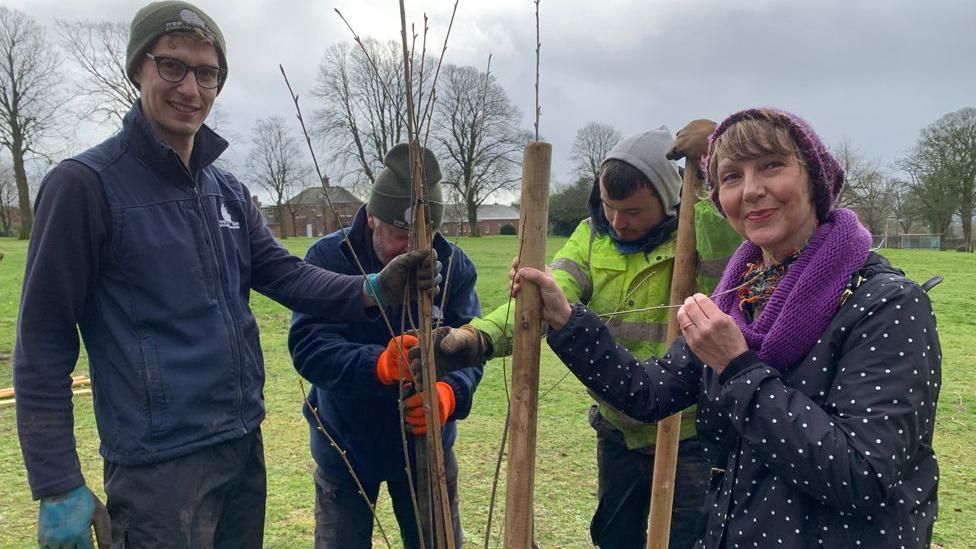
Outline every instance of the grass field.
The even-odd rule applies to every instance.
[[[943,350],[943,386],[939,404],[936,449],[941,463],[940,510],[934,541],[945,548],[976,548],[976,420],[976,352],[973,348],[976,304],[976,255],[945,252],[887,250],[885,255],[920,282],[935,274],[945,275],[945,282],[932,291]],[[264,426],[269,488],[265,545],[273,548],[310,547],[313,529],[312,461],[308,451],[308,430],[300,412],[302,399],[297,376],[290,363],[286,343],[289,312],[257,294],[251,304],[260,324],[267,369],[267,419]],[[587,529],[596,498],[594,437],[584,417],[590,401],[577,381],[570,376],[540,402],[535,500],[537,539],[543,548],[589,548]],[[460,463],[460,496],[463,528],[469,547],[484,545],[488,502],[507,404],[500,359],[488,364],[470,417],[460,425],[457,452]],[[19,447],[13,409],[3,409],[0,418],[0,547],[30,547],[34,542],[37,504],[31,500]],[[11,385],[11,357],[27,244],[9,239],[0,239],[0,248],[7,256],[0,264],[0,388]],[[476,262],[479,272],[478,292],[487,311],[504,302],[508,264],[516,249],[515,237],[488,237],[480,239],[461,239],[460,244]],[[82,465],[90,486],[101,494],[101,464],[90,396],[75,399],[76,435]],[[562,377],[565,369],[543,345],[541,388],[546,390]],[[379,516],[393,547],[400,546],[390,504],[381,498]],[[284,242],[296,254],[303,255],[311,239],[290,239]],[[496,537],[504,516],[496,512],[492,527]],[[547,245],[551,255],[564,241],[553,237]],[[498,499],[504,505],[504,469]],[[377,531],[376,547],[385,547]],[[83,357],[77,370],[87,370]]]

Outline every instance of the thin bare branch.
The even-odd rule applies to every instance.
[[[304,386],[303,380],[299,378],[299,383],[305,405],[309,410],[317,425],[316,429],[325,436],[329,443],[336,451],[345,465],[351,477],[355,483],[358,491],[364,500],[372,515],[375,522],[378,526],[384,541],[387,547],[392,547],[383,527],[380,519],[375,510],[375,506],[369,499],[351,463],[348,459],[346,451],[341,448],[325,427],[318,415],[318,410],[311,404]]]
[[[541,109],[539,97],[540,63],[541,42],[540,37],[539,10],[540,0],[535,0],[536,43],[536,67],[535,90],[535,140],[539,141],[539,121],[541,114]]]
[[[353,35],[355,42],[359,45],[371,67],[378,76],[380,74],[379,70],[360,38],[338,8],[334,8],[335,11]],[[393,100],[392,96],[386,86],[382,84],[381,88],[383,92],[392,103]],[[409,119],[405,122],[409,127],[411,124]],[[402,119],[402,114],[398,113],[400,116]]]
[[[458,6],[459,0],[455,0],[451,16],[445,36],[441,53],[438,59],[437,67],[436,67],[431,86],[431,93],[423,110],[423,117],[429,120],[432,115],[434,92],[441,68],[446,52],[447,46],[451,33]]]

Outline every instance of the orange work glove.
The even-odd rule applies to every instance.
[[[405,400],[405,410],[404,414],[408,431],[417,436],[426,434],[427,428],[423,405],[423,394],[415,393]],[[456,403],[453,387],[446,382],[440,381],[437,384],[440,426],[443,426],[455,409]]]
[[[418,345],[418,340],[414,335],[406,334],[390,339],[386,348],[379,356],[377,361],[376,376],[383,385],[391,385],[399,381],[402,375],[404,381],[413,381],[409,366],[408,352],[411,348]]]

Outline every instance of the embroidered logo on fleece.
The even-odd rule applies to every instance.
[[[240,229],[240,225],[239,222],[234,221],[230,213],[225,204],[222,203],[220,210],[221,217],[218,221],[218,226],[222,228],[235,229]]]

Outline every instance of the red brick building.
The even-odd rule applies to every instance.
[[[338,220],[330,207],[323,188],[319,187],[308,187],[292,198],[278,210],[277,206],[265,206],[261,208],[268,226],[277,237],[284,235],[291,237],[299,236],[316,237],[325,235],[335,231],[341,226],[349,226],[355,214],[363,203],[344,187],[332,186],[328,188],[328,195],[339,216]]]
[[[481,205],[477,212],[479,234],[483,236],[496,235],[500,234],[501,227],[508,225],[515,227],[517,232],[519,220],[519,210],[513,207],[497,204]],[[465,235],[471,234],[467,218],[467,213],[464,205],[455,204],[445,206],[444,217],[440,231],[445,236]]]

